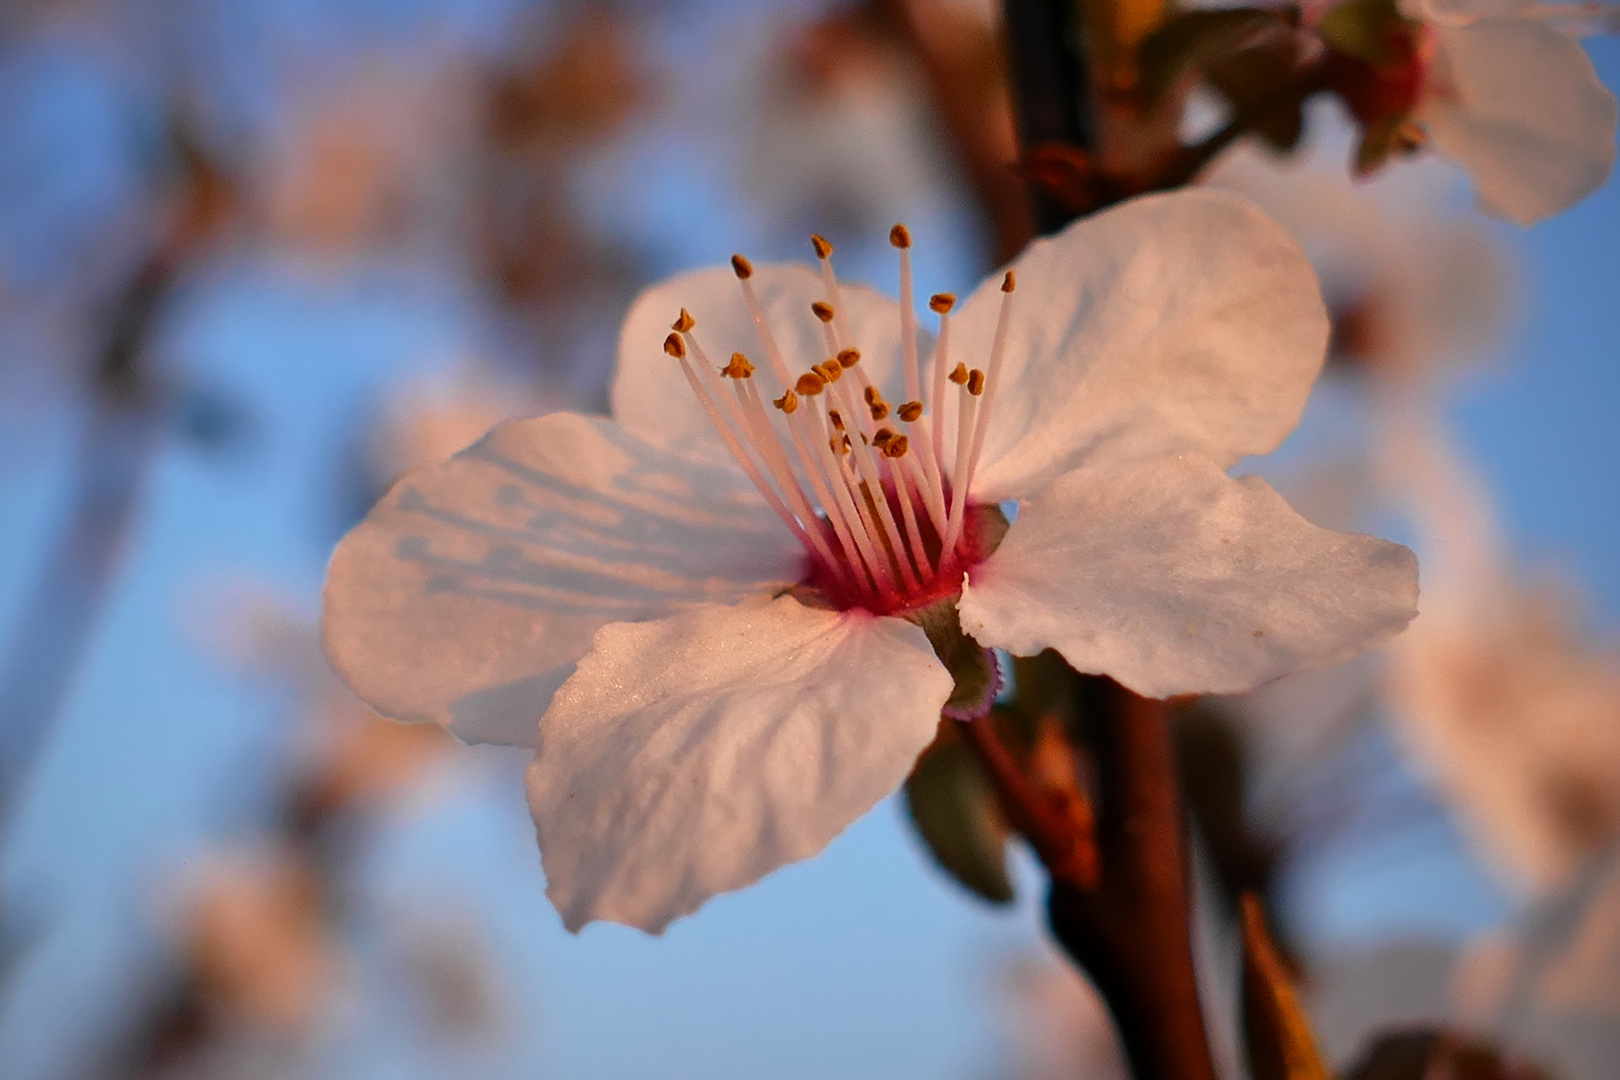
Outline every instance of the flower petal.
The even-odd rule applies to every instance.
[[[1138,693],[1152,697],[1245,691],[1286,673],[1343,659],[1398,632],[1416,614],[1416,560],[1406,548],[1367,536],[1323,530],[1304,521],[1266,482],[1254,477],[1232,479],[1206,458],[1183,454],[1134,463],[1105,462],[1070,472],[1023,506],[998,551],[973,571],[960,603],[963,628],[983,643],[1025,656],[1051,646],[1079,671],[1109,675]]]
[[[1155,454],[1184,449],[1200,450],[1227,466],[1243,456],[1271,451],[1296,424],[1325,352],[1329,326],[1315,276],[1303,252],[1285,231],[1248,203],[1228,193],[1205,190],[1140,197],[1031,244],[1012,266],[1018,278],[1003,370],[982,463],[974,481],[974,498],[990,502],[1026,496],[1075,465],[1081,455],[1105,442],[1131,454]],[[951,359],[982,367],[988,360],[1001,294],[999,273],[977,289],[952,324]]]
[[[1582,46],[1563,32],[1535,19],[1487,19],[1461,28],[1437,27],[1436,90],[1427,94],[1418,114],[1442,151],[1469,170],[1481,204],[1523,226],[1562,211],[1602,184],[1612,169],[1616,153],[1616,97],[1603,86]]]
[[[718,893],[744,887],[782,865],[810,857],[900,784],[935,731],[952,683],[920,628],[898,619],[814,609],[785,596],[731,607],[703,606],[651,623],[606,625],[541,722],[540,747],[526,777],[551,898],[571,932],[596,919],[620,922],[655,933]]]
[[[661,348],[683,306],[694,316],[696,339],[714,365],[724,365],[733,351],[745,352],[755,364],[761,390],[774,398],[783,392],[770,367],[735,274],[727,268],[712,268],[675,276],[649,288],[632,304],[621,331],[618,366],[611,392],[611,411],[616,419],[655,446],[699,460],[714,462],[731,460],[706,414],[686,386],[675,363]],[[757,265],[750,280],[789,370],[796,376],[828,357],[822,325],[811,312],[811,303],[826,299],[820,273],[806,264]],[[869,379],[888,389],[899,366],[899,319],[896,301],[864,286],[840,283],[843,311]]]
[[[502,425],[454,459],[408,472],[340,544],[331,562],[325,596],[324,633],[328,655],[356,692],[383,715],[402,720],[439,722],[467,741],[533,744],[539,717],[596,632],[605,623],[661,616],[684,605],[769,592],[800,577],[802,551],[739,473],[678,461],[636,440],[610,421],[561,413]]]

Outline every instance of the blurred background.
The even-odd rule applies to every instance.
[[[812,860],[710,904],[657,939],[604,924],[570,937],[547,902],[521,787],[525,755],[374,720],[326,670],[315,627],[326,554],[401,469],[457,451],[505,416],[605,408],[620,315],[641,286],[741,250],[756,259],[805,258],[811,230],[838,244],[841,275],[894,288],[888,226],[910,225],[921,290],[966,292],[1032,231],[1014,140],[997,6],[988,0],[565,2],[561,0],[7,0],[0,26],[0,1077],[1117,1077],[1120,1066],[1094,1000],[1042,941],[1038,874],[1020,863],[1015,903],[986,905],[936,869],[893,799]],[[1612,182],[1568,213],[1525,232],[1479,216],[1460,172],[1421,158],[1352,185],[1349,126],[1330,105],[1312,113],[1308,149],[1287,165],[1240,146],[1207,179],[1250,195],[1293,229],[1317,262],[1336,322],[1335,357],[1297,436],[1259,470],[1319,523],[1377,530],[1415,544],[1424,562],[1424,617],[1382,654],[1187,711],[1181,737],[1209,918],[1201,925],[1220,1052],[1235,1071],[1223,896],[1247,886],[1267,895],[1327,1053],[1342,1063],[1391,1022],[1428,1023],[1491,1040],[1563,1077],[1601,1079],[1620,1057],[1620,556],[1619,188]],[[1598,37],[1588,47],[1609,87],[1620,86],[1620,45]]]

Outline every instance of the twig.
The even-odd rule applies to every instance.
[[[1089,806],[1073,807],[1068,793],[1040,791],[1013,760],[997,732],[992,714],[959,723],[960,730],[992,778],[1003,810],[1013,827],[1029,841],[1054,881],[1060,881],[1079,890],[1093,890],[1098,884],[1100,868],[1094,828],[1088,828],[1092,817]]]

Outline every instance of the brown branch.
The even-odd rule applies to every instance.
[[[1031,844],[1054,881],[1062,881],[1076,889],[1091,890],[1098,885],[1100,865],[1090,805],[1069,792],[1039,789],[1015,762],[997,732],[993,714],[958,723],[960,731],[990,775],[1003,810],[1012,826]]]
[[[1086,891],[1055,879],[1049,899],[1049,924],[1059,943],[1082,965],[1108,1003],[1136,1080],[1215,1080],[1198,990],[1190,933],[1191,895],[1182,803],[1176,779],[1166,703],[1142,698],[1106,678],[1074,675],[1075,690],[1097,722],[1098,840],[1104,873],[1096,890]]]

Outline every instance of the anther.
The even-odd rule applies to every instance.
[[[833,252],[833,246],[824,238],[818,234],[811,235],[811,242],[816,255],[818,259],[828,259]]]
[[[893,459],[903,458],[908,451],[909,445],[908,437],[904,435],[896,435],[886,442],[881,448],[886,457]]]
[[[978,396],[983,394],[985,386],[985,373],[980,369],[975,368],[969,374],[966,385],[970,394]]]
[[[891,245],[899,249],[905,249],[911,247],[911,237],[908,230],[904,224],[897,224],[892,227],[889,236]]]
[[[964,363],[959,362],[953,370],[949,373],[948,377],[950,381],[958,385],[962,385],[968,382],[970,377],[969,371]]]
[[[881,393],[876,386],[868,385],[864,391],[864,400],[869,405],[875,404],[882,401]]]
[[[897,412],[900,419],[908,423],[914,422],[921,417],[923,410],[922,402],[912,401],[900,405]]]
[[[878,428],[871,441],[872,445],[881,448],[898,436],[896,432],[890,428],[886,427]]]
[[[813,396],[821,393],[825,387],[826,381],[822,376],[812,371],[799,376],[793,388],[801,395],[806,396]]]
[[[787,389],[782,397],[773,400],[773,404],[785,414],[791,415],[798,408],[798,398],[792,389]]]
[[[839,411],[835,409],[828,409],[828,415],[829,419],[834,428],[841,432],[845,430],[845,424]]]
[[[816,301],[811,304],[811,309],[816,318],[824,324],[829,324],[833,321],[835,313],[831,305],[821,301]]]
[[[753,268],[751,262],[740,254],[734,254],[731,259],[731,265],[738,279],[743,280],[749,279],[753,273]]]
[[[670,333],[664,341],[663,348],[667,355],[676,359],[684,359],[686,354],[685,343],[677,333]]]
[[[1016,280],[1015,273],[1010,269],[1006,273],[1000,290],[1005,293],[1010,293],[1014,291],[1016,287]]]
[[[837,358],[842,368],[847,369],[854,367],[861,360],[861,354],[857,349],[851,348],[847,348],[837,353]]]
[[[835,382],[841,377],[842,369],[835,357],[817,365],[812,365],[812,371],[819,375],[828,383]]]
[[[731,360],[727,366],[720,369],[720,373],[733,379],[746,379],[751,377],[755,370],[754,366],[743,353],[737,352],[732,354]]]
[[[695,324],[695,321],[687,309],[682,308],[679,317],[672,326],[672,330],[681,333],[685,333],[691,330]]]
[[[890,412],[890,407],[887,403],[880,400],[870,405],[869,409],[874,421],[881,421],[887,418]]]
[[[945,293],[939,293],[932,296],[929,301],[930,310],[939,314],[946,314],[952,310],[957,299],[953,294]]]

